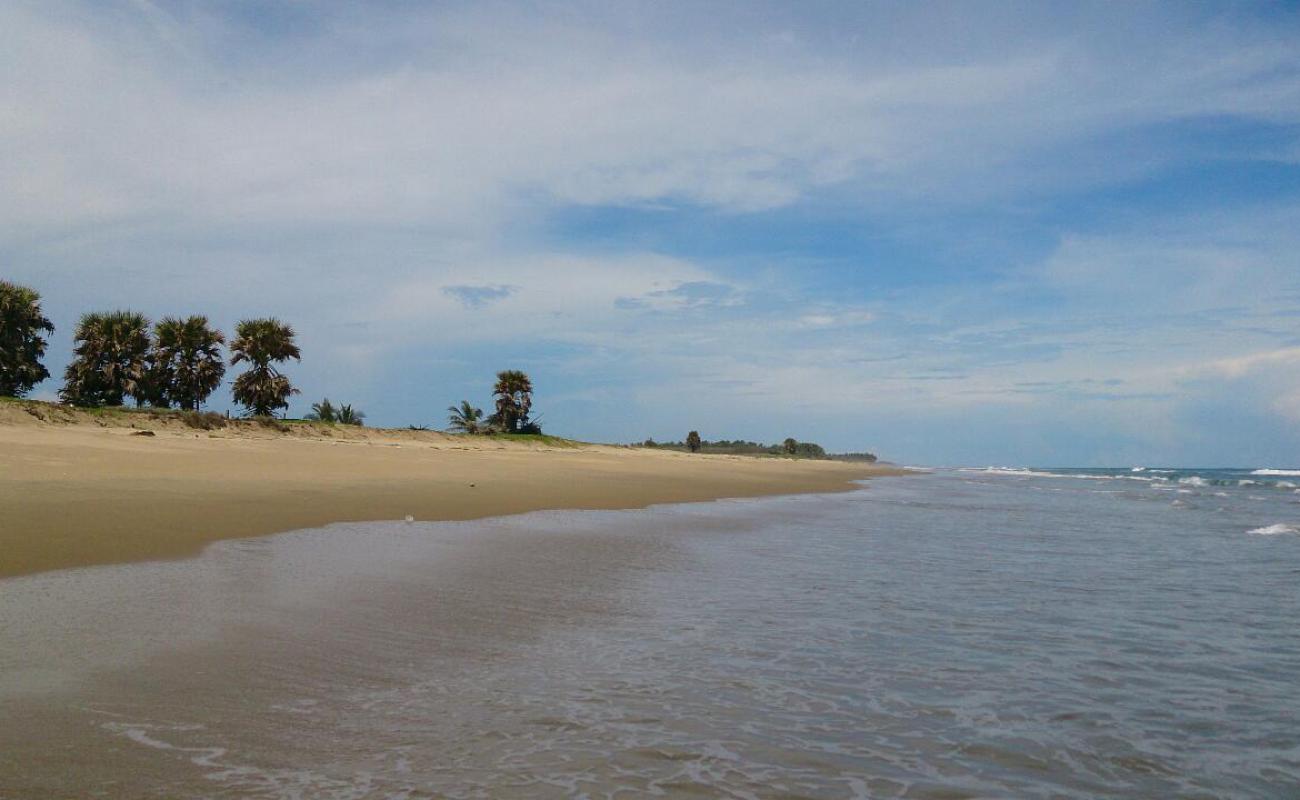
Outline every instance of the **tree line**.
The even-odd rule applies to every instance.
[[[708,453],[742,455],[770,455],[817,459],[827,459],[833,457],[828,455],[822,446],[812,442],[800,442],[793,438],[786,438],[782,443],[770,445],[746,440],[720,440],[710,441],[702,439],[697,431],[691,430],[683,441],[675,442],[657,442],[652,439],[646,439],[640,446],[645,447],[688,451],[694,453],[703,451]]]
[[[85,407],[120,406],[131,400],[137,405],[197,411],[221,383],[228,367],[221,350],[228,340],[205,316],[165,317],[154,325],[143,313],[121,310],[83,314],[74,331],[73,359],[66,368],[59,396],[64,403]],[[278,366],[291,359],[302,360],[292,327],[274,318],[243,319],[235,326],[235,337],[229,341],[229,366],[248,365],[232,384],[232,398],[254,416],[268,416],[288,406],[289,396],[299,393]],[[22,397],[51,375],[42,362],[54,326],[42,312],[39,292],[0,279],[0,396]]]
[[[66,368],[59,396],[64,403],[85,407],[122,406],[129,400],[140,406],[198,411],[221,383],[229,366],[248,365],[232,382],[232,397],[253,417],[267,417],[288,406],[289,397],[300,393],[280,368],[289,360],[302,361],[293,327],[273,317],[241,320],[231,341],[204,316],[166,317],[155,324],[137,311],[90,312],[81,317],[74,332],[74,358]],[[42,363],[54,325],[42,312],[38,291],[0,279],[0,396],[22,397],[51,375]],[[527,374],[518,370],[499,371],[493,388],[494,412],[487,416],[467,400],[450,408],[450,430],[467,434],[492,433],[541,434],[540,420],[532,417],[533,384]],[[336,406],[326,397],[305,416],[308,420],[361,426],[366,415],[348,404]],[[221,350],[228,344],[230,355],[228,366]]]
[[[81,317],[74,332],[74,357],[65,370],[60,400],[76,406],[122,406],[129,398],[137,405],[198,411],[222,381],[228,367],[220,349],[228,340],[205,316],[165,317],[155,324],[137,311],[90,312]],[[302,357],[293,327],[274,318],[243,319],[235,327],[235,338],[229,341],[229,366],[248,365],[232,384],[232,397],[252,416],[267,417],[288,406],[289,397],[299,393],[279,366]],[[0,279],[0,396],[22,397],[51,375],[42,363],[54,326],[42,311],[38,291]],[[518,370],[499,371],[493,388],[494,410],[490,416],[467,400],[449,407],[448,430],[466,434],[542,434],[540,420],[532,417],[533,383],[527,374]],[[741,440],[704,440],[693,429],[682,442],[658,443],[649,438],[640,446],[714,453],[793,456],[806,458],[875,461],[870,452],[829,456],[819,444],[788,438],[775,446]],[[349,405],[336,406],[327,398],[313,405],[307,419],[321,422],[362,425],[365,414]]]

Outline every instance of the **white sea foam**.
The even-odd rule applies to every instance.
[[[1300,534],[1300,525],[1294,524],[1279,523],[1250,530],[1248,533],[1256,535]]]
[[[1203,487],[1208,485],[1207,481],[1199,477],[1193,476],[1179,479],[1178,483],[1190,486]]]
[[[1264,468],[1266,469],[1256,469],[1251,472],[1252,475],[1267,476],[1293,476],[1300,477],[1300,470],[1274,469]]]
[[[1023,468],[1001,467],[990,466],[982,468],[964,468],[959,471],[1022,477],[1070,477],[1049,472],[1037,471]]]

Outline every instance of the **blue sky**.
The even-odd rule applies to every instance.
[[[375,425],[442,424],[446,406],[465,397],[485,406],[494,371],[519,367],[531,373],[548,430],[600,442],[679,438],[694,427],[707,438],[802,439],[924,464],[1171,464],[1293,466],[1300,457],[1300,10],[1282,3],[1080,3],[197,3],[7,2],[0,17],[0,275],[38,287],[57,326],[49,367],[61,373],[79,312],[127,306],[152,315],[206,313],[228,332],[240,317],[273,313],[298,328],[305,360],[288,371],[301,390],[293,414],[323,396],[364,407]]]

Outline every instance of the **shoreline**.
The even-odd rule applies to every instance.
[[[17,403],[0,411],[0,505],[5,511],[0,530],[0,578],[94,565],[189,558],[214,541],[262,536],[335,523],[390,520],[461,521],[547,510],[613,510],[730,498],[849,491],[858,479],[907,473],[894,467],[874,464],[690,454],[564,442],[521,442],[420,431],[339,428],[319,425],[293,425],[291,432],[243,423],[212,431],[191,429],[176,417],[128,413],[107,416],[74,411],[59,419],[42,419]]]

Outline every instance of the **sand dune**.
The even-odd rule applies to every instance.
[[[572,446],[509,442],[483,437],[458,437],[434,432],[295,425],[284,431],[246,423],[211,431],[192,429],[173,416],[74,412],[42,404],[4,403],[0,413],[0,577],[97,564],[192,556],[209,542],[348,521],[393,519],[458,520],[557,508],[606,509],[757,495],[844,490],[851,480],[889,472],[888,468],[859,464],[698,455],[594,445]]]

